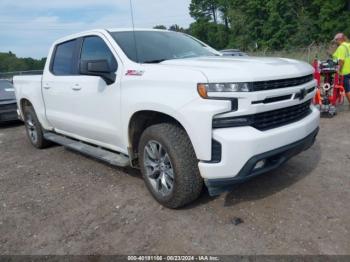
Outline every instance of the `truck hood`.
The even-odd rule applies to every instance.
[[[307,63],[291,59],[277,58],[251,57],[200,57],[196,58],[192,58],[169,60],[160,63],[163,65],[180,67],[199,70],[206,76],[209,82],[248,82],[259,81],[274,80],[298,77],[308,75],[314,72],[313,68]]]

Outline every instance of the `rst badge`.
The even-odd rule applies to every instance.
[[[144,72],[143,70],[127,70],[126,74],[124,75],[129,76],[141,76],[145,73]]]

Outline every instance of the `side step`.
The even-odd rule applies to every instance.
[[[53,142],[63,146],[69,149],[80,152],[80,153],[97,159],[108,163],[112,165],[122,167],[126,167],[130,165],[129,158],[121,153],[113,152],[103,149],[99,147],[90,145],[83,142],[68,138],[64,136],[49,132],[43,134],[45,139]]]

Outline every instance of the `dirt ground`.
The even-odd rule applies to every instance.
[[[232,192],[213,199],[204,192],[197,202],[180,210],[169,210],[161,207],[148,193],[138,171],[111,167],[58,146],[41,151],[32,147],[26,138],[24,127],[17,124],[0,127],[0,254],[164,254],[296,254],[350,254],[350,109],[346,105],[335,119],[322,119],[320,133],[316,144],[309,150],[296,157],[278,170],[237,186]],[[235,218],[243,219],[243,223],[234,225]]]

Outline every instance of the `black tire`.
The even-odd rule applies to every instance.
[[[52,144],[52,143],[44,138],[44,131],[40,123],[32,106],[24,106],[23,110],[25,126],[26,127],[26,131],[28,138],[33,146],[39,149],[43,149],[46,148]],[[37,135],[33,135],[33,132],[37,133],[35,134]]]
[[[141,137],[138,150],[139,154],[139,161],[144,180],[147,187],[153,196],[158,202],[166,207],[175,209],[191,203],[199,197],[202,191],[203,185],[203,181],[198,168],[198,162],[193,147],[189,138],[185,131],[180,127],[174,124],[166,123],[154,125],[144,131]],[[152,186],[151,178],[147,175],[147,167],[145,164],[145,153],[147,158],[146,146],[154,141],[158,142],[162,146],[169,157],[173,172],[172,189],[168,195],[164,196]]]

